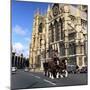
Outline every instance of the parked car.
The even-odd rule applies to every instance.
[[[26,67],[25,70],[27,73],[29,70],[29,68]]]
[[[12,67],[11,69],[12,73],[14,73],[18,70],[17,69],[16,67]]]
[[[87,66],[83,67],[78,71],[81,73],[87,73]]]
[[[67,65],[67,69],[68,73],[76,73],[76,65]]]

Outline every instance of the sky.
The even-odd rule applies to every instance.
[[[34,15],[37,9],[39,8],[43,15],[47,10],[48,4],[48,3],[33,2],[29,2],[21,1],[12,0],[11,9],[11,20],[12,24],[11,22],[12,30],[12,48],[13,48],[12,50],[16,52],[16,54],[24,53],[22,54],[26,57],[30,56],[29,55],[29,47],[31,40],[32,35],[32,31],[33,23]]]

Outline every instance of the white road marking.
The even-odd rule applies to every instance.
[[[43,78],[44,81],[53,85],[57,85],[56,84],[48,80],[44,79]],[[36,76],[32,74],[30,75],[33,76],[39,79],[41,78],[38,76]]]
[[[52,82],[45,79],[44,80],[44,81],[49,83],[53,85],[57,85],[56,84]]]
[[[31,74],[29,75],[33,76],[35,75]]]
[[[32,74],[30,75],[33,76],[39,79],[41,78],[38,76],[36,76]]]
[[[35,76],[35,77],[40,79],[40,77],[39,76]]]

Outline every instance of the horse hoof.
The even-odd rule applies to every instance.
[[[53,79],[55,78],[50,78]]]
[[[53,75],[51,78],[52,79],[54,79]]]
[[[59,78],[58,74],[56,77],[57,78]]]
[[[63,75],[59,76],[62,78],[63,78]]]
[[[65,75],[65,77],[68,77],[68,75]]]

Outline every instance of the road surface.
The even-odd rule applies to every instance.
[[[11,88],[12,90],[19,89],[23,89],[38,88],[53,87],[67,86],[70,85],[68,86],[77,85],[87,85],[87,74],[86,73],[80,74],[68,74],[70,75],[66,78],[55,79],[51,79],[43,75],[43,73],[39,72],[26,72],[23,70],[18,70],[17,72],[12,74],[11,77]]]

